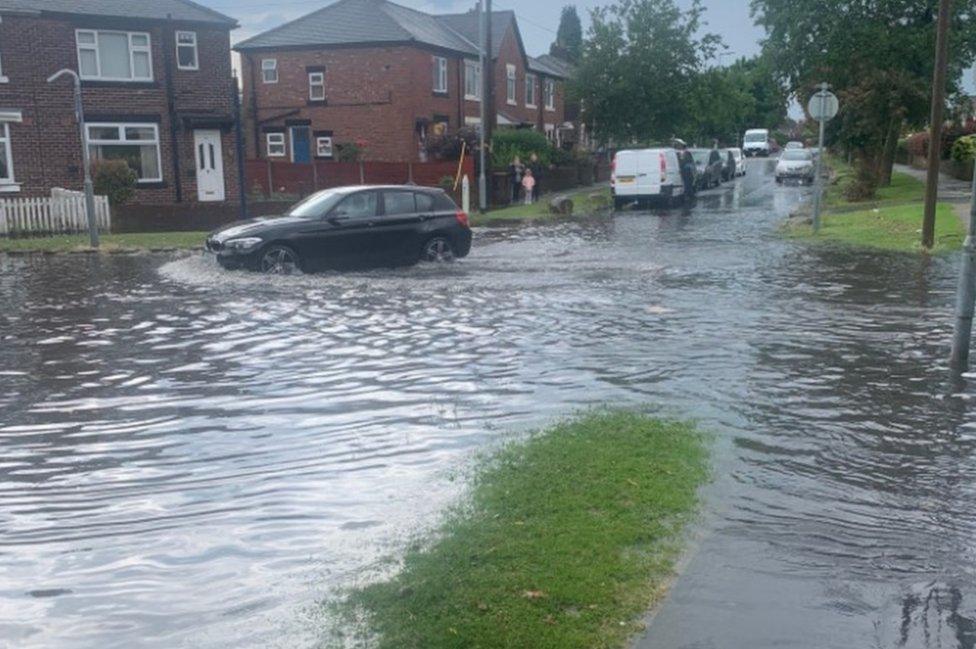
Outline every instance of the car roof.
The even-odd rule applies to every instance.
[[[395,185],[380,185],[363,184],[359,185],[350,185],[328,188],[328,190],[345,192],[349,192],[363,190],[404,190],[437,193],[442,193],[445,191],[441,188],[433,187],[409,184]]]

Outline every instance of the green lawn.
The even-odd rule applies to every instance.
[[[789,224],[786,229],[790,237],[838,243],[877,249],[908,252],[916,252],[922,249],[920,244],[923,208],[921,204],[882,206],[882,207],[853,212],[829,214],[823,216],[820,232],[815,236],[809,224]],[[934,252],[945,252],[960,249],[965,237],[965,229],[950,204],[940,203],[937,208]]]
[[[577,189],[570,192],[561,192],[544,195],[535,203],[527,205],[519,204],[492,210],[484,214],[472,211],[471,219],[472,225],[478,226],[496,223],[514,222],[553,218],[557,218],[549,213],[549,200],[556,195],[566,195],[574,202],[573,214],[578,216],[594,214],[609,207],[610,203],[610,188],[591,186]],[[592,194],[599,198],[590,198]]]
[[[692,424],[661,420],[625,411],[596,411],[554,426],[503,448],[475,475],[468,501],[452,510],[432,541],[409,550],[400,573],[391,579],[355,590],[336,612],[355,636],[376,634],[376,646],[389,649],[500,648],[569,649],[623,647],[640,628],[642,614],[665,594],[682,544],[681,530],[699,505],[698,489],[708,477],[706,441]]]
[[[905,203],[924,200],[925,183],[918,179],[905,173],[893,172],[890,186],[879,188],[875,199],[862,202],[866,205],[879,205]],[[844,189],[853,177],[853,169],[845,161],[835,156],[828,156],[826,162],[834,171],[836,181],[825,188],[824,203],[828,208],[835,208],[856,205],[844,197]]]
[[[192,249],[201,248],[208,233],[199,231],[181,232],[134,233],[126,234],[106,234],[100,236],[100,250],[106,251],[121,250],[146,250],[166,248]],[[87,234],[46,237],[0,239],[0,252],[35,251],[66,252],[89,249],[89,238]]]

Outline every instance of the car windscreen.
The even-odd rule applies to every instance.
[[[703,164],[707,164],[711,153],[711,151],[706,149],[696,149],[691,151],[693,157],[696,163]]]
[[[767,138],[766,134],[758,133],[746,133],[744,140],[746,142],[765,142]]]
[[[812,156],[810,151],[803,149],[793,149],[789,150],[785,150],[781,155],[781,159],[787,161],[797,161],[812,160]]]
[[[347,195],[347,192],[336,190],[326,190],[312,195],[295,204],[286,214],[286,216],[309,218],[317,218],[322,217],[327,213],[343,198]]]

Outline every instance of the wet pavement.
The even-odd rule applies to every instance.
[[[463,486],[462,475],[472,456],[507,436],[594,403],[631,405],[698,419],[715,434],[715,476],[693,554],[642,645],[663,648],[750,647],[975,647],[976,634],[976,422],[969,412],[973,388],[951,382],[946,368],[956,261],[806,247],[778,238],[775,226],[808,190],[773,185],[768,161],[755,160],[745,178],[706,194],[690,212],[618,214],[613,219],[478,233],[471,257],[449,266],[279,278],[222,272],[201,257],[145,256],[0,258],[0,546],[0,647],[171,647],[312,646],[323,639],[320,602],[356,580],[432,523]]]

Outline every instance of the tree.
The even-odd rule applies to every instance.
[[[854,156],[859,166],[859,177],[869,184],[889,177],[897,140],[905,123],[920,127],[927,121],[933,62],[937,0],[752,0],[752,11],[757,23],[765,28],[768,35],[764,45],[776,73],[804,104],[820,81],[830,82],[841,103],[841,113],[830,131]],[[955,2],[950,33],[950,80],[960,79],[962,70],[972,63],[976,49],[976,16],[969,2]],[[953,82],[949,90],[950,97],[958,90]]]
[[[583,121],[599,140],[613,139],[624,142],[647,142],[667,139],[687,127],[696,104],[696,84],[704,69],[704,63],[712,58],[721,41],[716,34],[700,34],[703,10],[700,0],[693,0],[689,9],[683,12],[673,0],[619,0],[614,4],[592,10],[590,28],[576,76],[570,85],[570,95],[581,101]]]
[[[550,47],[550,54],[575,64],[579,62],[582,55],[583,43],[583,33],[580,18],[574,5],[568,5],[563,7],[560,18],[556,39]]]

